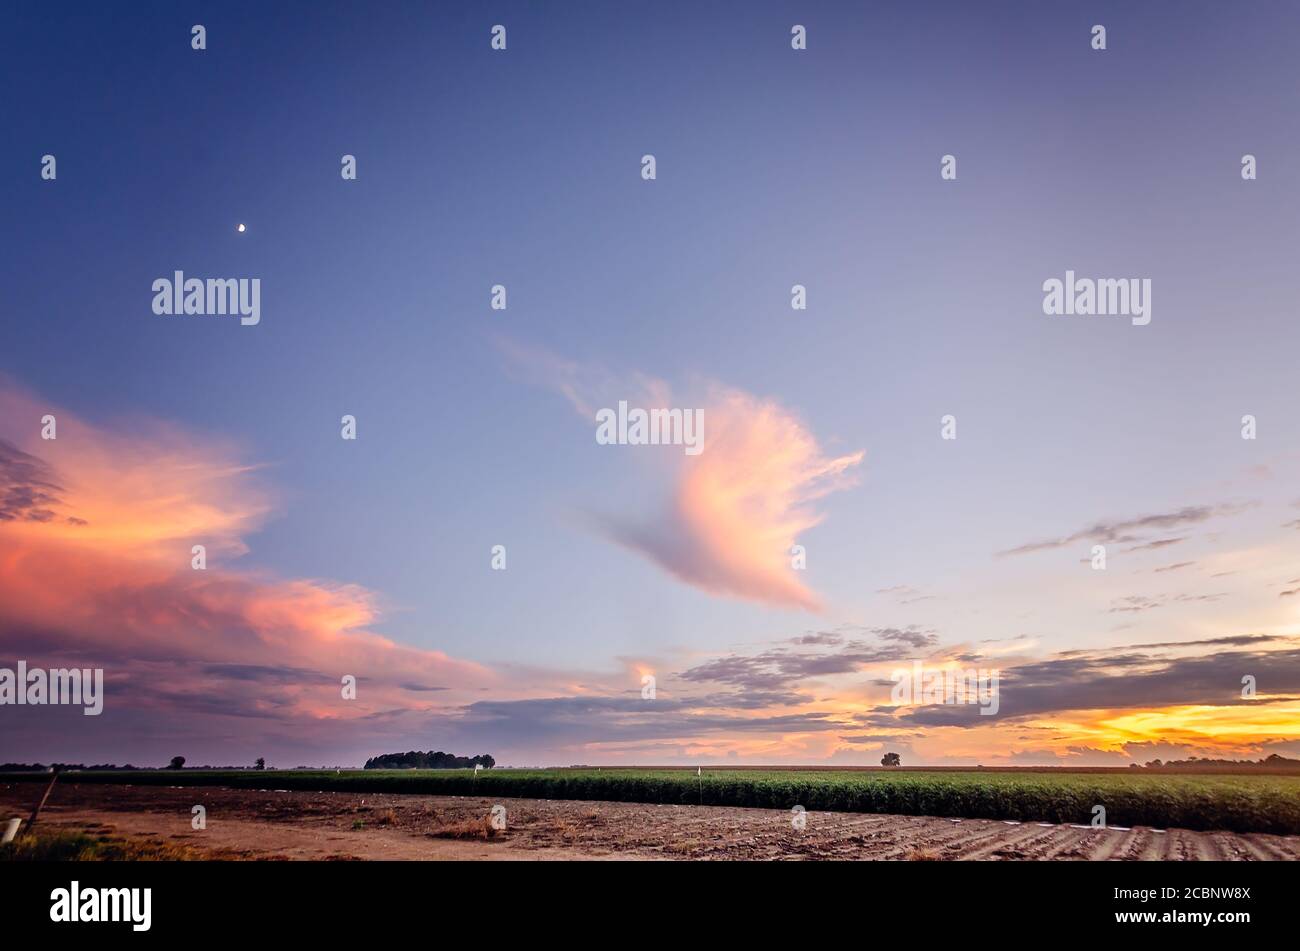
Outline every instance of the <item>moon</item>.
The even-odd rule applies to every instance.
[[[237,225],[237,232],[241,233],[245,232],[246,228],[245,224],[241,223]]]

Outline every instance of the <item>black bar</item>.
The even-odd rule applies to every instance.
[[[801,924],[817,944],[842,927],[871,940],[889,934],[908,940],[975,940],[1038,930],[1037,940],[1056,941],[1097,934],[1183,939],[1195,934],[1225,941],[1294,928],[1294,868],[1289,863],[985,862],[523,862],[435,863],[343,862],[16,863],[0,866],[4,934],[113,935],[135,938],[244,935],[263,938],[424,936],[442,942],[489,940],[501,933],[604,936],[613,941],[690,936],[696,920],[713,941],[753,931],[759,935],[775,920]],[[136,933],[130,923],[52,922],[52,892],[76,881],[81,889],[150,888],[150,930]],[[1245,915],[1249,920],[1161,920],[1164,915]],[[1155,921],[1118,921],[1117,914],[1154,914]]]

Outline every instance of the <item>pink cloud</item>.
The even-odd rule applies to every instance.
[[[704,423],[704,449],[698,456],[671,455],[667,504],[641,516],[603,516],[597,519],[602,531],[615,542],[644,556],[677,579],[712,594],[740,598],[776,606],[821,611],[821,600],[799,578],[791,563],[791,550],[803,534],[825,518],[814,504],[829,493],[853,484],[853,469],[863,461],[863,451],[828,457],[805,424],[777,402],[717,384],[704,385],[698,403],[675,401],[668,384],[637,373],[626,382],[608,373],[507,341],[500,344],[512,367],[523,379],[544,384],[564,394],[578,413],[593,422],[598,407],[613,407],[621,398],[640,408],[702,408]],[[628,454],[662,460],[664,456],[642,451],[653,447],[633,447]]]
[[[130,682],[132,677],[165,676],[168,682],[122,692],[122,697],[210,695],[217,681],[250,681],[272,670],[285,672],[277,691],[277,717],[354,719],[397,710],[428,710],[447,702],[443,690],[463,690],[494,683],[497,678],[482,666],[435,651],[402,646],[371,630],[378,619],[375,594],[358,586],[310,579],[287,579],[231,566],[271,510],[271,494],[252,480],[255,468],[240,461],[233,445],[154,422],[136,420],[117,428],[93,425],[0,379],[0,652],[35,663],[41,656],[105,668],[111,682]],[[40,439],[40,418],[47,413],[57,416],[57,440]],[[342,701],[340,680],[345,674],[358,678],[357,700]],[[191,568],[192,544],[208,546],[208,569]]]

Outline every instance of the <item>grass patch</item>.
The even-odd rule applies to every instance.
[[[35,833],[19,834],[12,843],[0,845],[0,861],[22,862],[73,861],[179,861],[200,860],[208,856],[189,847],[148,840],[133,840],[105,834],[94,835],[82,832],[37,826]]]
[[[465,839],[475,839],[490,840],[497,837],[497,831],[492,825],[489,817],[470,818],[457,821],[447,822],[439,825],[426,835],[432,838]]]

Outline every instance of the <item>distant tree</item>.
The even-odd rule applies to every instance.
[[[882,766],[890,767],[891,766],[901,766],[901,759],[899,754],[895,752],[887,752],[882,758],[881,762]]]
[[[495,759],[488,754],[466,757],[440,751],[410,751],[405,753],[391,753],[370,758],[365,764],[365,769],[473,769],[477,764],[489,769],[495,765]]]
[[[255,770],[263,770],[266,768],[265,759],[259,756],[255,762]]]
[[[185,758],[182,756],[176,756],[171,759],[169,768],[172,769],[178,770],[182,768],[185,762]]]

